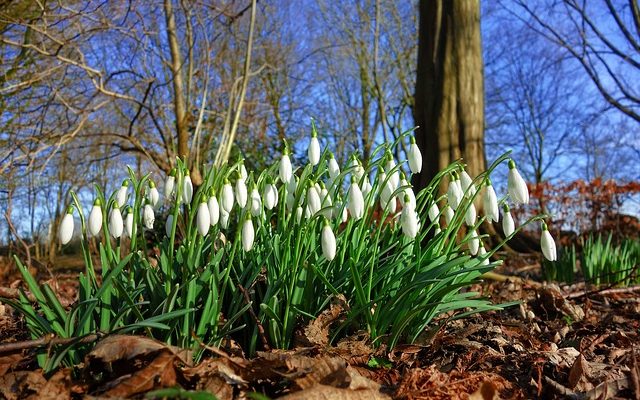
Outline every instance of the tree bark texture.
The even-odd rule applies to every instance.
[[[418,190],[426,186],[438,172],[457,159],[463,157],[470,175],[475,176],[485,169],[484,142],[484,103],[483,66],[480,27],[480,9],[479,0],[420,0],[420,6],[418,61],[414,108],[413,112],[415,124],[419,127],[416,132],[416,141],[423,154],[423,168],[421,174],[414,176],[413,183]]]

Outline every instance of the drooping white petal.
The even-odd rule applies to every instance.
[[[473,229],[472,228],[470,237],[468,243],[469,250],[471,255],[475,255],[477,254],[479,250],[480,240],[475,229]]]
[[[465,222],[468,226],[472,226],[476,223],[477,214],[475,206],[472,202],[470,204],[465,213]]]
[[[133,214],[129,209],[125,218],[125,229],[124,233],[127,237],[132,238],[133,232],[133,225],[134,221]]]
[[[242,229],[241,237],[243,249],[246,252],[250,251],[253,247],[255,236],[254,228],[251,219],[246,219],[243,224]]]
[[[166,200],[169,200],[173,194],[175,187],[175,170],[172,170],[171,174],[168,176],[165,182],[164,191],[164,196]]]
[[[554,240],[547,228],[546,224],[543,224],[543,229],[541,235],[541,249],[544,256],[547,260],[552,261],[557,261],[557,254],[556,245]]]
[[[460,181],[457,179],[453,178],[450,182],[448,187],[447,196],[448,203],[450,207],[454,210],[458,207],[462,199],[463,195],[461,190]]]
[[[144,208],[143,209],[143,224],[145,228],[149,230],[153,229],[153,226],[155,221],[155,217],[153,208],[151,204],[145,204]]]
[[[238,171],[240,174],[239,179],[240,179],[246,182],[246,181],[248,177],[248,173],[246,168],[243,162],[241,162]]]
[[[304,209],[300,206],[299,205],[296,209],[296,222],[299,223],[301,222],[303,214],[304,214]]]
[[[201,236],[205,236],[207,234],[211,224],[210,216],[207,203],[202,201],[198,206],[196,217],[196,223],[198,232]]]
[[[316,187],[312,184],[307,191],[306,199],[307,201],[307,206],[311,215],[315,215],[319,211],[321,207],[321,202],[320,195],[318,192]]]
[[[509,160],[508,187],[508,194],[516,204],[528,204],[529,200],[529,194],[528,189],[526,183],[517,170],[515,164],[514,160]]]
[[[192,200],[193,196],[193,190],[194,190],[192,181],[190,175],[187,173],[184,178],[183,188],[182,195],[182,199],[183,203],[188,204],[190,204]]]
[[[420,150],[418,146],[415,141],[415,137],[411,137],[411,142],[408,154],[408,160],[410,169],[412,173],[420,173],[422,168],[422,155]]]
[[[434,201],[430,207],[428,211],[428,216],[431,222],[437,222],[440,211],[436,202]]]
[[[122,215],[120,210],[118,207],[114,207],[110,212],[109,221],[109,229],[110,233],[113,238],[119,238],[123,235],[124,225]]]
[[[250,198],[251,204],[250,203],[250,208],[252,216],[256,217],[262,214],[262,200],[259,192],[256,186],[252,190]]]
[[[325,258],[329,261],[334,260],[336,253],[336,241],[335,236],[331,228],[328,224],[325,224],[322,231],[321,244],[323,254]]]
[[[444,209],[445,222],[446,222],[448,226],[451,222],[454,216],[454,212],[452,208],[447,204]]]
[[[215,226],[218,222],[220,217],[220,209],[218,201],[216,196],[215,195],[211,195],[208,200],[207,204],[209,212],[210,218],[210,222],[211,226]]]
[[[504,208],[502,218],[503,218],[502,223],[503,233],[504,231],[505,236],[509,236],[513,234],[515,231],[515,223],[508,207]]]
[[[328,164],[328,170],[332,183],[337,178],[340,173],[340,168],[336,160],[333,155],[334,154],[330,154],[330,156]]]
[[[103,218],[101,204],[100,200],[96,199],[93,206],[89,216],[88,223],[88,229],[91,236],[97,236],[100,231],[102,227]]]
[[[396,164],[394,159],[389,152],[387,155],[387,161],[385,167],[385,169],[390,176],[388,178],[388,183],[391,190],[394,191],[398,188],[400,180],[399,173],[396,168],[395,170]]]
[[[289,182],[292,176],[292,167],[290,159],[287,151],[285,151],[281,158],[279,166],[279,174],[280,180],[284,183]]]
[[[149,196],[148,196],[151,203],[151,205],[155,207],[158,203],[160,197],[159,192],[155,185],[154,181],[149,181]]]
[[[169,236],[170,238],[173,225],[173,214],[170,213],[167,217],[166,223],[165,226],[165,231],[168,238]]]
[[[267,183],[264,188],[264,204],[266,209],[270,210],[274,208],[277,204],[278,200],[278,192],[275,186],[271,183]]]
[[[231,185],[228,181],[225,181],[222,188],[222,194],[221,203],[222,209],[226,211],[227,214],[230,213],[233,208],[234,200],[234,196],[233,189]]]
[[[482,265],[489,265],[490,262],[488,257],[484,257],[486,256],[486,250],[481,241],[480,244],[477,256],[482,259],[481,264]]]
[[[59,227],[58,233],[59,239],[62,245],[69,243],[73,235],[74,227],[74,221],[72,213],[67,212],[63,217]]]
[[[348,194],[348,207],[350,215],[356,220],[358,220],[364,216],[364,200],[363,195],[356,180],[352,179]]]
[[[318,138],[315,136],[313,136],[310,141],[308,151],[309,163],[313,166],[317,165],[319,162],[321,154],[320,146]]]
[[[118,205],[118,207],[123,207],[126,202],[127,198],[128,186],[129,185],[128,180],[125,180],[122,185],[118,190],[116,194],[116,201]]]
[[[499,218],[499,209],[497,197],[493,186],[490,184],[486,187],[483,199],[483,204],[484,212],[489,222],[498,222]]]
[[[245,181],[243,179],[239,179],[236,181],[235,188],[235,198],[238,204],[241,208],[243,208],[247,205],[248,197],[247,189]],[[226,210],[229,211],[231,210]]]
[[[475,194],[477,189],[471,178],[466,171],[466,170],[463,169],[460,174],[460,181],[461,187],[463,194],[467,196],[468,198],[472,198]]]
[[[220,224],[221,228],[226,229],[229,227],[230,214],[222,208],[220,210]]]
[[[419,220],[416,212],[413,207],[409,204],[407,207],[403,208],[400,218],[401,225],[404,235],[413,240],[417,235],[419,228]]]

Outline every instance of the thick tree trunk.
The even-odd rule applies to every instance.
[[[413,111],[415,123],[419,128],[416,132],[416,140],[423,153],[424,163],[422,173],[414,176],[413,183],[417,189],[425,187],[438,172],[455,160],[463,157],[472,177],[485,170],[484,141],[483,67],[480,28],[480,13],[479,0],[420,0],[419,43],[415,103]]]

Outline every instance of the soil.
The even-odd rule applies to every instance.
[[[412,345],[403,345],[391,349],[370,349],[365,335],[349,338],[331,346],[326,343],[326,328],[340,311],[334,307],[322,315],[328,322],[305,327],[299,346],[292,350],[263,352],[250,359],[244,357],[239,349],[227,345],[211,350],[199,365],[190,365],[189,358],[179,350],[144,337],[117,335],[101,338],[84,363],[73,369],[63,368],[47,376],[38,369],[23,320],[7,306],[0,306],[0,398],[14,399],[31,398],[164,398],[223,399],[246,398],[323,399],[499,399],[570,398],[575,399],[640,398],[640,288],[591,288],[581,284],[562,286],[538,282],[539,265],[525,266],[521,260],[512,260],[504,274],[513,277],[502,281],[488,280],[474,287],[497,303],[520,302],[501,311],[488,312],[461,320],[442,320]],[[63,302],[73,302],[77,282],[73,273],[56,274],[52,282]],[[6,293],[20,285],[14,274],[9,274],[0,279],[0,289]],[[49,344],[56,339],[43,338],[39,344]]]

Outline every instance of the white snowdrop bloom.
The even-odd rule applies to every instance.
[[[101,205],[102,201],[98,198],[95,200],[90,213],[88,221],[88,229],[91,236],[97,236],[100,231],[102,227],[103,218]]]
[[[261,215],[262,211],[262,200],[259,192],[256,186],[254,186],[251,192],[250,201],[250,208],[252,216],[257,217]]]
[[[435,225],[434,231],[434,235],[437,235],[441,233],[441,228],[439,224],[437,222]]]
[[[168,201],[173,194],[174,193],[175,185],[175,179],[177,171],[174,167],[170,172],[165,182],[164,191],[164,196],[167,201]]]
[[[333,154],[334,153],[329,153],[328,172],[331,179],[331,182],[334,182],[340,174],[340,168]]]
[[[73,212],[73,208],[71,205],[67,210],[60,223],[58,233],[59,239],[62,245],[69,243],[73,236],[74,226]]]
[[[234,202],[234,194],[233,189],[228,179],[225,179],[222,189],[221,202],[222,209],[228,213],[226,214],[230,213],[233,208]]]
[[[542,222],[541,245],[541,249],[544,256],[547,260],[552,261],[557,261],[557,253],[555,241],[548,230],[546,223]]]
[[[118,207],[123,207],[126,202],[127,198],[128,191],[129,181],[128,179],[125,179],[116,194],[116,201],[118,205]]]
[[[312,166],[316,166],[319,162],[321,154],[320,145],[319,141],[314,131],[309,144],[308,152],[309,162]]]
[[[242,228],[241,236],[243,251],[247,252],[251,250],[253,246],[255,237],[255,233],[253,224],[250,218],[246,218],[244,222]]]
[[[481,264],[482,265],[489,265],[490,262],[488,257],[485,257],[487,253],[485,248],[481,241],[479,247],[478,251],[477,256],[482,259]]]
[[[480,240],[475,229],[472,229],[470,233],[470,237],[468,243],[468,247],[471,255],[475,255],[477,254],[479,250]]]
[[[211,225],[211,221],[207,203],[203,199],[198,206],[196,217],[196,224],[198,232],[201,236],[205,236],[208,232]]]
[[[280,180],[284,183],[289,182],[293,174],[291,162],[289,156],[289,150],[285,147],[283,154],[280,161],[279,168],[279,174]]]
[[[355,154],[352,157],[351,163],[351,167],[353,167],[352,175],[359,181],[361,180],[365,173],[365,171],[362,165],[362,164]]]
[[[296,209],[296,222],[299,223],[301,222],[303,214],[304,214],[304,209],[300,206],[299,205]]]
[[[293,174],[287,184],[286,203],[287,209],[290,213],[293,209],[293,205],[294,207],[297,185],[297,180],[298,178],[294,175]]]
[[[246,168],[244,164],[244,162],[240,162],[238,169],[239,175],[239,179],[240,179],[246,182],[246,181],[248,177],[248,173]]]
[[[321,186],[320,196],[321,202],[322,215],[323,214],[325,218],[330,219],[332,215],[333,203],[331,197],[328,192],[328,191],[324,185],[323,183]]]
[[[477,214],[475,206],[473,202],[471,202],[465,213],[465,222],[468,226],[472,226],[476,223]]]
[[[123,220],[121,212],[117,203],[114,203],[113,208],[110,213],[109,220],[109,229],[110,233],[113,238],[119,238],[123,235],[124,225]]]
[[[422,166],[422,155],[420,150],[417,144],[416,145],[415,137],[411,135],[410,143],[410,147],[408,153],[408,159],[409,165],[411,172],[415,174],[421,172]]]
[[[357,220],[361,219],[364,215],[364,200],[363,195],[360,189],[356,180],[352,177],[351,185],[350,185],[348,193],[348,208],[349,212],[354,219]]]
[[[229,225],[230,216],[231,215],[222,208],[220,210],[220,225],[222,229],[227,229]]]
[[[456,175],[452,175],[449,184],[447,194],[447,198],[449,206],[454,210],[456,210],[462,200],[463,194],[461,190],[461,186],[459,184],[459,180]]]
[[[341,212],[340,219],[342,223],[346,223],[348,219],[348,208],[345,204],[345,206],[341,208]]]
[[[477,189],[472,179],[463,168],[460,174],[460,182],[462,191],[468,198],[472,198],[475,194]]]
[[[483,200],[483,204],[484,212],[486,217],[489,222],[499,222],[499,209],[497,197],[494,189],[490,181],[489,181],[484,194]]]
[[[448,225],[450,224],[454,216],[454,212],[452,208],[447,204],[444,209],[443,212],[445,217],[445,221],[447,224]]]
[[[509,165],[508,182],[508,194],[516,204],[528,204],[529,200],[529,194],[528,189],[526,183],[519,173],[517,169],[514,161],[510,159],[508,165]]]
[[[440,213],[440,211],[436,202],[434,201],[430,207],[429,208],[428,212],[428,216],[430,220],[432,223],[437,221]]]
[[[412,187],[407,181],[403,174],[401,174],[400,187],[405,186],[403,193],[404,195],[400,196],[399,199],[400,200],[402,205],[405,206],[404,201],[405,195],[409,196],[409,200],[412,205],[416,206],[416,197]]]
[[[413,206],[409,202],[408,204],[408,199],[404,199],[407,203],[407,207],[404,207],[401,213],[400,220],[403,234],[409,238],[414,239],[418,233],[419,227],[419,221],[418,216]]]
[[[394,159],[391,153],[387,150],[387,159],[385,169],[389,175],[390,174],[388,181],[393,192],[398,188],[400,180],[398,170],[394,168],[396,168],[396,164]]]
[[[219,204],[217,198],[213,189],[212,188],[207,204],[208,208],[210,217],[210,222],[211,226],[215,226],[218,222],[220,218],[220,209]]]
[[[244,209],[247,204],[248,196],[247,187],[245,181],[240,177],[236,180],[235,189],[235,198],[239,206]]]
[[[159,192],[155,184],[152,180],[149,180],[149,190],[148,197],[151,203],[154,207],[158,204],[160,196]]]
[[[278,192],[276,186],[271,182],[267,182],[265,185],[263,194],[265,207],[269,210],[273,209],[277,205],[278,201]]]
[[[165,230],[167,237],[170,237],[173,226],[174,217],[172,211],[167,217],[166,223],[165,226]]]
[[[146,203],[143,208],[143,224],[146,229],[151,230],[153,229],[153,226],[155,221],[155,217],[153,208],[151,204],[150,203]]]
[[[134,221],[132,209],[133,208],[129,207],[127,209],[127,213],[125,219],[125,229],[124,233],[126,237],[132,238],[133,236],[133,225]]]
[[[504,234],[508,237],[508,236],[512,235],[515,231],[515,223],[512,216],[510,212],[509,206],[506,204],[504,204],[503,209],[503,213],[502,218],[503,216],[502,225]]]
[[[373,188],[370,181],[368,176],[364,176],[363,182],[361,190],[364,198],[366,199],[370,193],[371,193]]]
[[[332,261],[335,257],[336,253],[336,241],[335,236],[329,224],[328,220],[325,219],[325,222],[322,230],[321,243],[322,251],[324,256],[328,261]]]
[[[185,204],[190,204],[192,200],[193,196],[193,192],[194,190],[192,181],[190,175],[189,170],[185,170],[185,175],[183,183],[182,198],[182,202]]]

